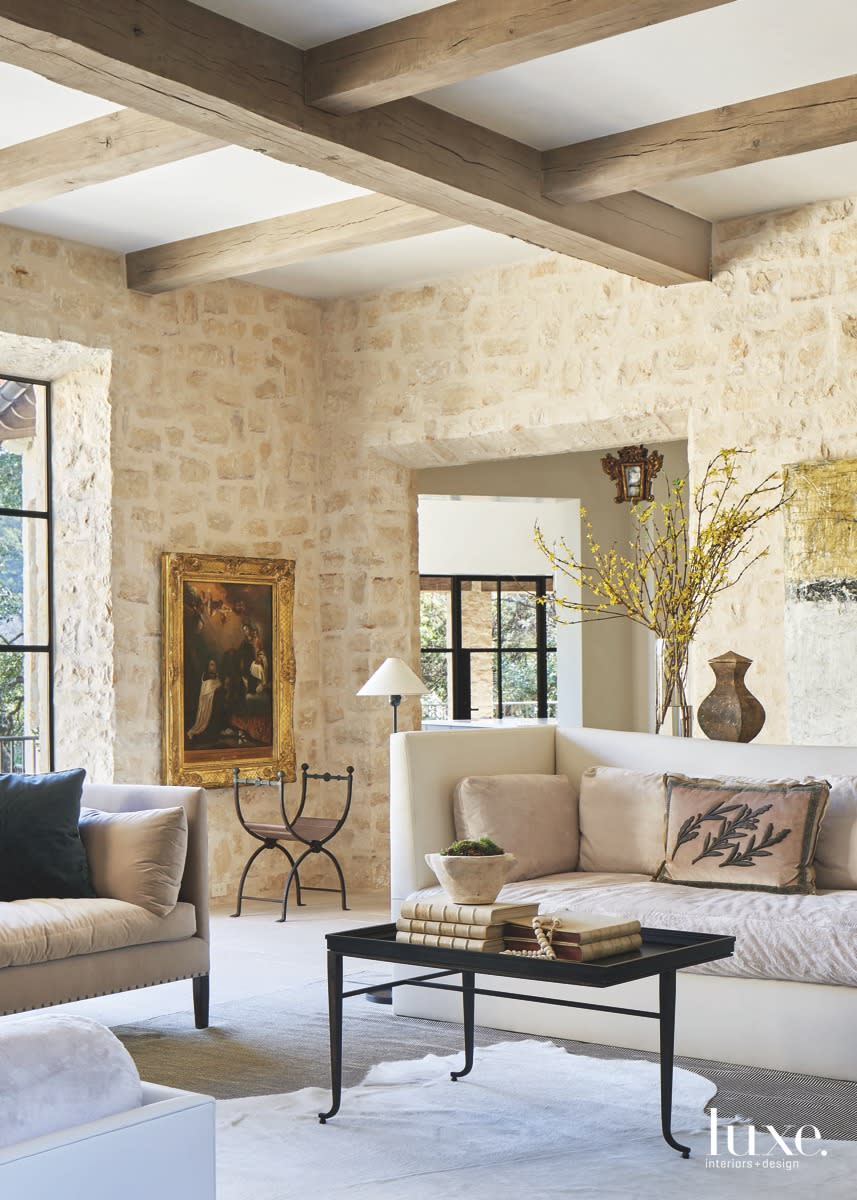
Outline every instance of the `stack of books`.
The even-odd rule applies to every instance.
[[[642,944],[640,921],[623,921],[604,915],[560,911],[541,915],[540,920],[557,959],[564,961],[592,961],[641,949]],[[539,943],[531,921],[517,916],[508,919],[504,928],[505,949],[520,952],[535,952],[539,950]],[[553,921],[553,930],[548,928]]]
[[[501,953],[505,948],[504,931],[512,920],[530,922],[537,913],[539,904],[496,903],[488,905],[468,905],[431,901],[404,901],[396,926],[396,940],[400,942],[451,949]]]

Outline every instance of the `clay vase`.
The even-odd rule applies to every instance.
[[[750,742],[763,728],[766,713],[762,705],[745,686],[744,675],[753,661],[732,651],[708,660],[716,678],[715,687],[699,705],[697,716],[699,726],[709,739],[745,743]]]
[[[436,853],[425,854],[425,861],[434,873],[450,900],[460,904],[488,904],[493,903],[512,869],[517,863],[516,856],[508,852],[501,855],[479,856],[447,856]]]

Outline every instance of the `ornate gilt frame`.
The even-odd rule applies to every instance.
[[[615,503],[630,502],[633,506],[640,502],[651,502],[653,498],[652,485],[663,464],[663,455],[657,451],[650,451],[644,445],[624,447],[618,451],[618,458],[609,453],[601,461],[603,471],[616,485],[617,493]]]
[[[163,777],[167,784],[209,787],[228,786],[232,781],[233,766],[240,765],[242,773],[259,778],[274,778],[283,770],[286,782],[296,779],[296,759],[293,730],[293,711],[295,664],[292,635],[294,602],[294,561],[176,553],[162,554],[163,639]],[[271,669],[273,732],[273,755],[255,755],[244,753],[230,762],[221,750],[211,751],[211,761],[185,762],[184,663],[184,583],[220,583],[269,584],[272,589],[272,652]]]

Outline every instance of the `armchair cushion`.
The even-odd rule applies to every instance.
[[[139,906],[159,916],[167,916],[177,904],[187,853],[188,825],[185,810],[180,807],[120,812],[108,812],[87,808],[81,809],[80,834],[86,853],[96,896],[126,901]]]
[[[85,771],[81,769],[40,775],[0,774],[0,902],[32,898],[77,898],[94,896],[87,861],[78,830],[80,803]]]

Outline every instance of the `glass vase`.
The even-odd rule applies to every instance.
[[[692,737],[692,709],[688,702],[686,690],[687,674],[687,650],[671,639],[657,638],[655,647],[655,732],[682,737]]]

